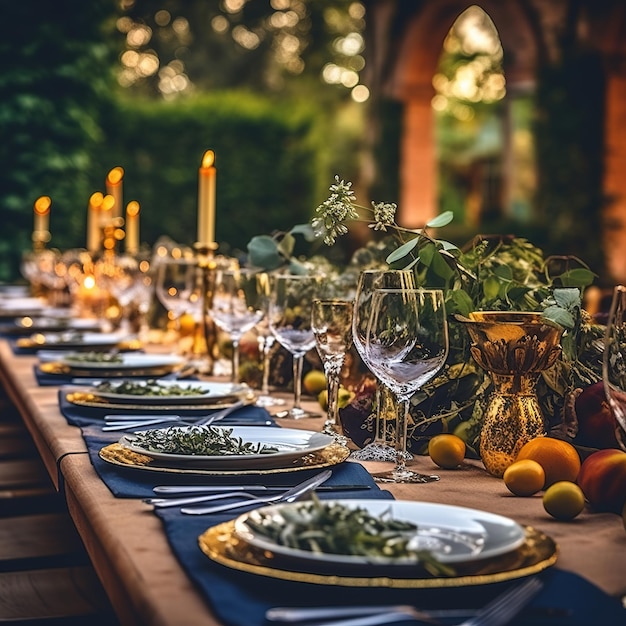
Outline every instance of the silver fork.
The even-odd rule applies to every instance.
[[[531,578],[526,581],[505,591],[481,609],[477,611],[475,615],[461,622],[458,626],[504,626],[512,620],[544,585],[538,578]],[[423,611],[410,606],[393,606],[383,613],[379,613],[345,619],[332,619],[333,614],[336,618],[346,614],[341,607],[330,608],[325,612],[323,621],[315,621],[315,626],[381,626],[397,622],[413,620],[417,623],[436,623],[437,617],[453,617],[449,615],[445,615],[444,611]],[[303,624],[307,618],[318,618],[320,614],[308,615],[295,609],[271,609],[265,614],[268,621]]]
[[[204,426],[209,425],[226,417],[235,411],[252,402],[250,399],[242,399],[227,407],[196,420],[192,418],[183,418],[175,415],[155,417],[154,419],[137,419],[137,417],[129,416],[127,420],[121,416],[107,416],[105,418],[105,424],[101,429],[106,432],[120,430],[127,430],[144,426],[156,425],[162,423],[179,423],[187,425]]]

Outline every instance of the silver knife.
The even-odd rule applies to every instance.
[[[210,507],[185,507],[181,509],[181,513],[192,515],[199,515],[216,513],[263,504],[287,502],[292,502],[312,491],[328,479],[332,474],[332,470],[326,470],[319,473],[290,489],[282,494],[271,496],[260,497],[240,502]]]
[[[248,485],[169,485],[155,486],[152,491],[156,494],[171,495],[196,494],[205,494],[221,492],[257,491],[270,492],[283,492],[289,489],[289,486],[268,486],[256,484]],[[317,489],[320,491],[341,491],[364,490],[370,489],[371,485],[341,484],[335,485],[322,485]]]
[[[237,498],[255,498],[255,496],[239,488],[235,489],[214,491],[208,494],[191,496],[176,498],[149,498],[142,500],[146,503],[152,505],[156,508],[165,508],[190,504],[198,504],[220,499]],[[316,491],[332,491],[360,489],[368,489],[368,486],[338,485],[336,486],[318,487]],[[284,493],[287,489],[283,487],[261,487],[262,492],[277,492]],[[248,490],[251,491],[259,491],[258,487]]]

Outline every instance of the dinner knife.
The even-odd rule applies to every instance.
[[[197,504],[222,499],[242,497],[248,497],[254,499],[254,495],[239,488],[214,492],[208,494],[191,496],[176,498],[147,498],[142,501],[152,505],[156,508],[166,508],[191,504]],[[368,489],[368,486],[338,485],[336,486],[320,486],[315,491],[335,491],[357,489]],[[274,487],[260,488],[256,487],[248,491],[263,491],[263,493],[274,492],[283,493],[287,491],[287,488],[281,487]]]
[[[198,515],[209,514],[234,510],[251,506],[273,503],[293,502],[310,492],[314,491],[317,487],[330,478],[332,474],[332,470],[324,470],[283,493],[278,495],[260,497],[240,502],[208,507],[185,507],[181,508],[181,514]]]
[[[249,485],[184,485],[178,486],[170,485],[154,486],[153,493],[160,494],[181,495],[187,493],[192,494],[194,493],[199,494],[213,492],[259,491],[267,492],[272,491],[278,492],[288,490],[291,486],[268,486],[255,484]],[[322,485],[317,488],[318,491],[341,491],[364,490],[371,489],[370,485],[343,484],[341,485]]]

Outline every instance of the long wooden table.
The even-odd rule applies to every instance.
[[[115,498],[93,469],[79,428],[68,425],[58,408],[58,387],[39,387],[33,372],[36,356],[15,356],[7,342],[0,340],[0,380],[19,409],[55,485],[65,493],[70,513],[122,624],[188,626],[218,626],[218,622],[207,603],[196,590],[172,553],[159,520],[152,512],[151,507],[138,499]],[[555,539],[559,547],[558,567],[580,574],[613,596],[626,596],[626,532],[618,515],[584,512],[572,522],[558,522],[544,512],[540,496],[518,498],[511,495],[500,480],[489,475],[478,461],[469,461],[457,470],[440,470],[426,457],[420,457],[413,462],[419,470],[429,473],[437,472],[442,479],[436,483],[413,485],[389,485],[389,489],[397,499],[418,500],[472,507],[512,517],[520,523],[540,529]],[[315,429],[321,428],[322,418],[296,421],[288,426]],[[365,466],[374,472],[387,464],[369,463]]]

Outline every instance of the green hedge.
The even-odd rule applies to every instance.
[[[102,123],[106,141],[98,156],[100,177],[93,180],[94,190],[103,190],[105,174],[116,165],[124,167],[124,204],[135,199],[141,204],[141,241],[151,244],[164,234],[181,243],[193,243],[196,237],[198,170],[204,152],[209,149],[215,151],[217,172],[216,195],[216,238],[223,246],[243,249],[253,235],[289,228],[294,224],[308,220],[316,203],[316,182],[319,171],[315,147],[311,139],[315,124],[315,115],[288,102],[277,103],[266,98],[245,93],[225,93],[176,103],[122,102],[104,113]]]

